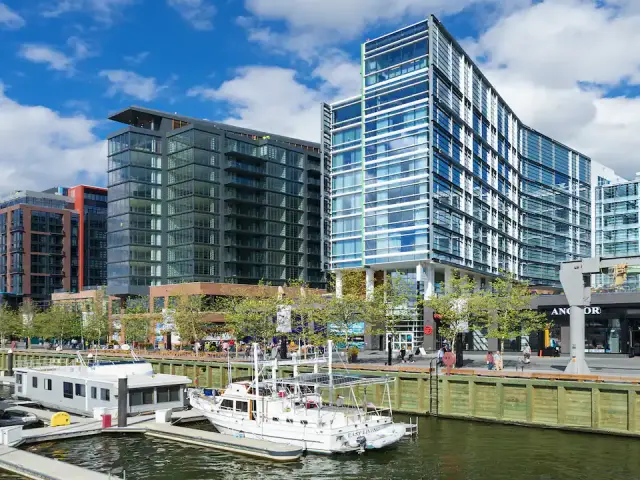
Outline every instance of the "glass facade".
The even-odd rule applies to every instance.
[[[177,119],[168,114],[152,113],[153,119],[113,135],[109,142],[109,269],[108,292],[114,294],[143,294],[146,286],[170,283],[215,282],[254,284],[262,280],[278,286],[292,279],[304,281],[315,287],[325,287],[324,236],[328,228],[328,202],[325,198],[324,164],[321,160],[319,145],[195,119]],[[144,114],[136,109],[120,115]],[[141,125],[149,129],[148,135],[140,133]]]
[[[73,209],[73,203],[71,197],[43,192],[22,191],[18,192],[7,199],[0,201],[0,292],[10,294],[18,300],[27,296],[37,302],[47,302],[53,292],[60,291],[78,292],[79,288],[78,255],[79,241],[79,216]]]
[[[602,184],[596,188],[596,256],[607,257],[633,255],[640,255],[640,182],[636,181],[618,184]],[[640,286],[640,275],[631,268],[623,285],[614,286],[613,274],[596,275],[596,287],[601,289],[630,290],[638,290]]]
[[[101,190],[96,190],[84,189],[84,197],[83,202],[84,208],[83,215],[84,213],[83,226],[84,230],[83,243],[82,247],[84,251],[83,262],[83,288],[87,289],[91,287],[102,286],[106,285],[107,281],[107,205],[108,197],[106,192]]]
[[[465,52],[433,15],[427,20],[365,43],[362,47],[362,95],[325,106],[323,133],[331,132],[331,179],[331,269],[367,267],[390,270],[430,261],[489,276],[509,271],[536,284],[558,285],[558,261],[590,255],[591,239],[590,159],[523,125]]]
[[[559,286],[558,281],[560,262],[574,258],[591,256],[591,182],[590,159],[529,128],[523,127],[521,131],[522,172],[522,193],[520,201],[523,213],[522,234],[522,275],[533,284]]]
[[[147,286],[162,284],[161,260],[162,248],[161,232],[162,216],[162,137],[148,132],[128,131],[108,139],[108,172],[107,271],[108,285],[119,290],[127,290],[131,289],[132,293],[139,292]]]

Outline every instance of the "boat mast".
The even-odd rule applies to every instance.
[[[255,390],[256,406],[256,419],[258,425],[261,421],[261,410],[259,390],[259,374],[258,351],[258,343],[253,343],[254,363]]]
[[[332,351],[333,347],[333,341],[329,339],[328,342],[328,363],[329,385],[329,405],[333,407],[333,386],[332,365],[332,359],[333,355]]]

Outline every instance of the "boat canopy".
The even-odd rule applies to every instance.
[[[278,384],[312,386],[325,386],[342,387],[361,386],[393,383],[395,379],[387,376],[381,377],[337,374],[317,373],[304,373],[297,376],[278,379]],[[331,383],[331,376],[333,380]]]

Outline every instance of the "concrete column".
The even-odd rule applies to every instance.
[[[373,295],[374,291],[374,270],[370,269],[366,269],[366,295],[367,299],[371,299]]]
[[[565,373],[572,374],[589,374],[590,372],[585,360],[585,307],[572,305],[570,308],[570,339],[571,343],[570,352],[571,358],[565,370]]]
[[[335,293],[337,298],[341,298],[343,295],[343,290],[342,271],[338,269],[335,273]]]
[[[435,276],[434,267],[430,264],[424,268],[424,299],[427,299],[431,297],[435,294],[435,283],[434,274]]]
[[[126,375],[125,375],[118,378],[118,403],[117,401],[118,409],[118,427],[127,427],[128,399],[128,381]]]
[[[444,277],[445,289],[447,288],[453,273],[452,268],[447,266],[446,266],[444,270]]]
[[[424,323],[423,328],[428,327],[427,330],[432,333],[423,335],[423,348],[427,351],[436,351],[437,327],[433,317],[434,311],[430,308],[424,306]],[[418,267],[420,270],[419,278],[424,282],[424,289],[423,298],[426,300],[432,297],[435,293],[435,274],[433,264],[423,264]]]

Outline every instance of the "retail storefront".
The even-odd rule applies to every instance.
[[[610,354],[628,354],[630,348],[634,348],[635,354],[640,355],[640,293],[610,293],[592,294],[591,306],[585,308],[585,353]],[[536,297],[533,305],[546,314],[552,325],[550,332],[551,342],[559,345],[562,353],[569,353],[570,347],[570,324],[569,309],[564,295],[545,295]],[[531,338],[532,348],[542,348],[543,334],[539,334]]]

